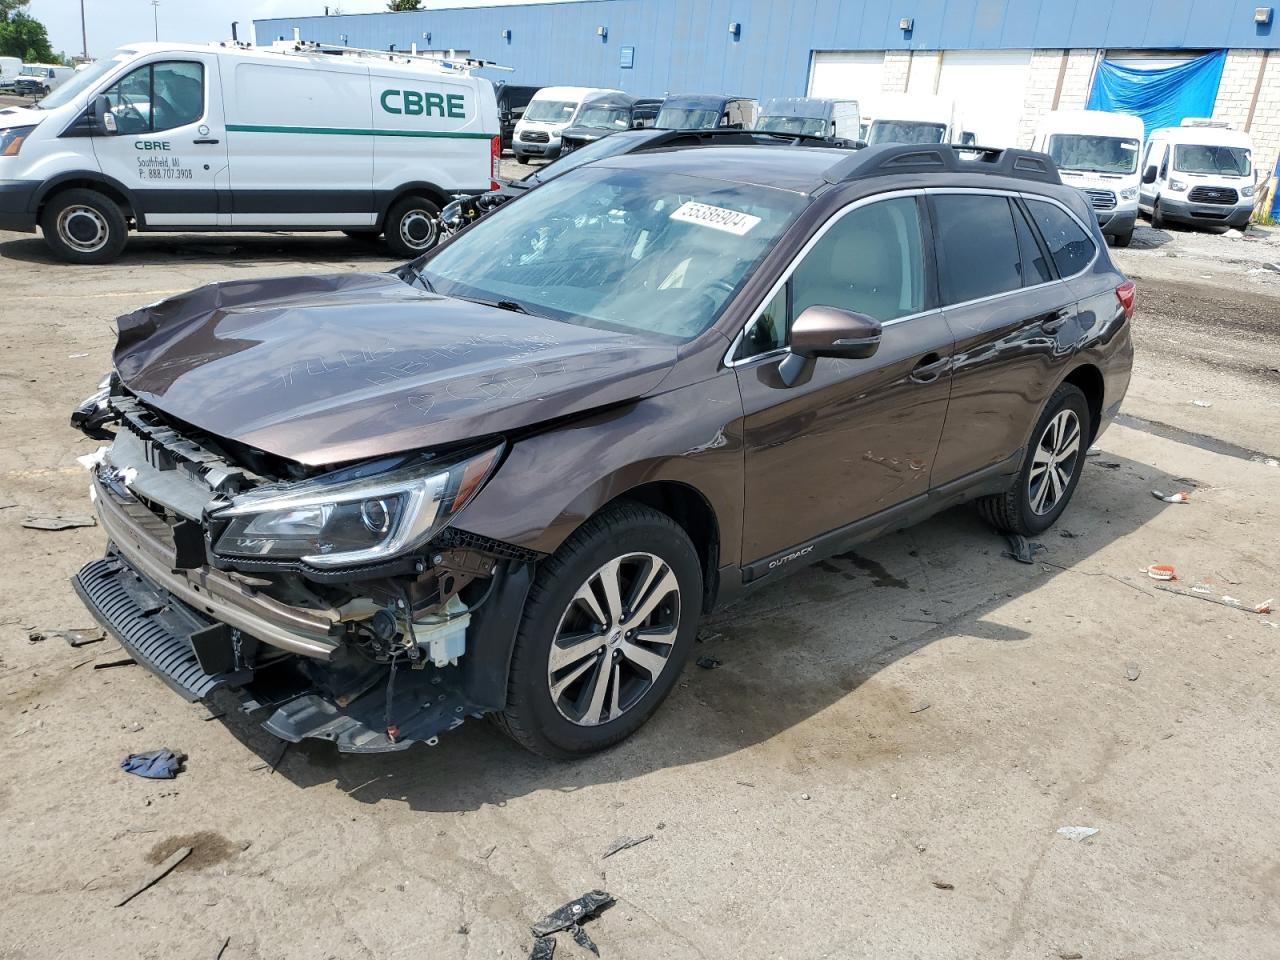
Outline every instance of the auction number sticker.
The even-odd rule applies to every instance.
[[[740,236],[744,236],[759,223],[761,218],[729,209],[692,201],[688,201],[672,212],[669,219],[703,226]]]

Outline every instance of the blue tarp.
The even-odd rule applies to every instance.
[[[1221,50],[1171,67],[1155,69],[1138,69],[1103,60],[1097,71],[1087,106],[1090,110],[1102,110],[1139,116],[1143,119],[1148,136],[1154,129],[1179,126],[1185,117],[1208,117],[1212,115],[1226,58],[1226,50]]]

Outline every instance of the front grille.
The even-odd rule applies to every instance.
[[[146,666],[171,688],[189,701],[204,700],[217,690],[245,678],[226,674],[211,675],[201,668],[190,641],[191,634],[215,626],[141,576],[119,556],[110,554],[105,558],[88,564],[73,577],[73,587],[94,616],[118,641],[133,658]]]
[[[1086,189],[1085,192],[1089,199],[1094,210],[1110,210],[1115,208],[1117,204],[1116,194],[1110,190],[1094,189]]]
[[[1196,186],[1188,194],[1188,200],[1192,202],[1225,205],[1235,204],[1239,198],[1236,190],[1232,188],[1203,186]]]
[[[549,133],[538,131],[526,131],[521,134],[521,141],[527,143],[549,143]]]

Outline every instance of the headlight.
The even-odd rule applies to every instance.
[[[1187,185],[1183,182],[1173,179],[1169,180],[1169,190],[1176,192],[1182,192],[1187,190]]]
[[[36,130],[36,125],[0,129],[0,156],[17,156],[23,144],[32,131]]]
[[[1131,200],[1136,199],[1138,192],[1138,188],[1135,186],[1122,189],[1119,194],[1122,200]]]
[[[1244,197],[1253,197],[1255,193],[1255,186],[1251,185],[1242,187],[1239,194]]]
[[[382,472],[371,473],[369,465],[338,471],[325,477],[285,487],[259,489],[235,498],[230,506],[212,514],[215,521],[229,521],[214,549],[223,556],[274,559],[295,559],[316,567],[346,566],[386,560],[419,546],[449,524],[455,514],[479,491],[497,463],[503,447],[497,447],[453,461],[420,459]]]

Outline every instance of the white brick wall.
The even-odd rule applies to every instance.
[[[1262,50],[1240,49],[1228,53],[1213,113],[1213,118],[1229,121],[1235,129],[1245,130],[1254,91],[1257,87],[1259,72],[1265,66],[1266,71],[1252,120],[1247,129],[1255,143],[1255,164],[1262,178],[1270,176],[1280,155],[1280,54],[1272,53],[1268,59]]]
[[[905,92],[912,54],[910,51],[886,51],[884,55],[881,90],[886,93]]]
[[[1019,130],[1019,145],[1026,147],[1031,145],[1037,125],[1044,115],[1053,110],[1083,109],[1087,101],[1092,73],[1097,51],[1089,49],[1069,50],[1046,49],[1033,51]],[[1055,107],[1054,98],[1064,57],[1066,62],[1061,91]]]

